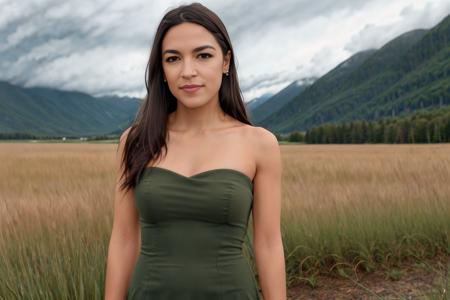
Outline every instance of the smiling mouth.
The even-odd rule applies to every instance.
[[[201,86],[198,86],[194,87],[186,87],[181,89],[184,90],[184,91],[189,93],[193,93],[197,91],[201,88],[203,87]]]

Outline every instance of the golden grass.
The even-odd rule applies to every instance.
[[[449,255],[450,203],[450,144],[416,145],[366,145],[317,145],[283,146],[283,200],[282,222],[289,277],[291,283],[303,280],[309,280],[315,275],[322,273],[354,274],[360,271],[372,271],[378,268],[389,268],[409,259],[419,260],[426,257],[432,257],[438,254]]]
[[[282,225],[289,285],[305,280],[314,282],[314,275],[321,273],[336,273],[344,276],[350,274],[395,266],[408,259],[418,260],[440,254],[449,255],[450,203],[450,144],[418,145],[285,145],[281,146],[283,160]],[[0,144],[0,278],[0,295],[5,295],[5,299],[24,298],[52,299],[75,298],[102,299],[107,249],[112,222],[114,194],[114,164],[116,144],[42,144],[19,143],[15,144]]]
[[[105,261],[112,222],[114,191],[114,162],[116,145],[74,144],[0,144],[0,156],[2,163],[0,167],[0,251],[1,258],[0,277],[0,295],[5,295],[5,299],[65,299],[69,297],[75,299],[102,299]]]

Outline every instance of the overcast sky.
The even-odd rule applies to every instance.
[[[47,86],[65,90],[78,90],[97,96],[113,94],[141,97],[145,94],[144,72],[156,28],[163,15],[170,9],[180,4],[188,4],[192,1],[159,1],[137,0],[118,1],[104,0],[50,0],[30,1],[0,0],[0,79],[24,86]],[[378,48],[391,39],[407,31],[420,28],[431,28],[450,13],[450,0],[324,0],[271,1],[267,0],[249,1],[228,0],[224,1],[198,1],[217,13],[226,26],[234,48],[239,78],[245,101],[269,92],[274,93],[295,80],[312,76],[321,76],[356,52],[370,48]]]

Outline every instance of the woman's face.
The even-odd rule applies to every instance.
[[[229,69],[230,50],[224,58],[219,45],[212,34],[202,26],[192,23],[185,22],[169,29],[162,41],[162,64],[164,73],[164,77],[172,94],[186,107],[197,107],[203,105],[209,101],[218,101],[218,92],[221,86],[222,78]],[[201,87],[194,91],[187,91],[181,87],[185,85],[200,85]]]

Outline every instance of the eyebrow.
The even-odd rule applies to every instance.
[[[215,50],[215,48],[213,46],[209,45],[205,45],[201,46],[194,48],[192,52],[198,52],[208,48]],[[167,49],[169,50],[165,50],[162,55],[169,53],[179,54],[181,53],[177,50],[171,49]]]

